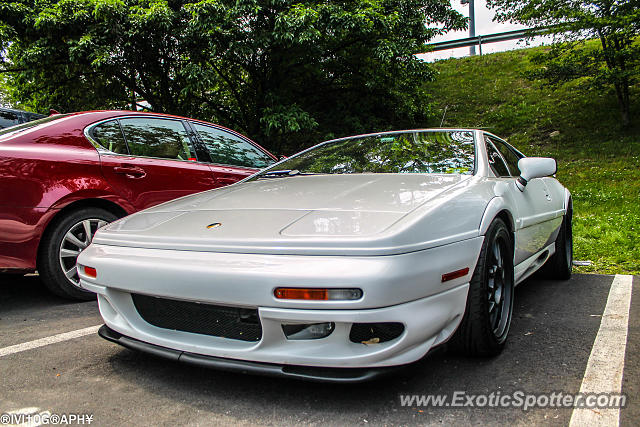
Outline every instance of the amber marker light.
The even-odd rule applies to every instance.
[[[330,300],[357,300],[361,298],[363,293],[361,289],[337,289],[315,288],[275,288],[274,295],[277,299],[298,300],[313,300],[317,301]]]
[[[97,271],[95,268],[86,266],[84,266],[82,267],[85,275],[92,278],[97,278]]]
[[[465,268],[463,269],[462,269],[447,273],[442,275],[442,282],[446,282],[452,280],[462,277],[466,276],[469,272],[469,268]]]

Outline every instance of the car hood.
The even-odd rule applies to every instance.
[[[124,246],[185,250],[260,253],[295,253],[322,254],[350,252],[365,253],[397,252],[402,247],[417,243],[397,238],[397,234],[407,227],[407,218],[418,210],[427,211],[446,202],[447,194],[459,187],[466,188],[471,177],[454,175],[400,174],[358,174],[354,175],[314,175],[254,180],[178,199],[130,216],[104,227],[94,236],[94,243]]]

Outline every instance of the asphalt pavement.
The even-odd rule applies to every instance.
[[[489,359],[466,358],[441,349],[387,378],[364,384],[348,385],[319,384],[293,380],[227,373],[172,362],[135,352],[103,340],[94,333],[2,355],[2,349],[102,324],[96,302],[71,302],[49,295],[36,275],[17,277],[0,275],[0,413],[38,413],[91,415],[91,425],[431,425],[568,425],[573,412],[571,408],[544,407],[525,410],[517,407],[445,407],[402,405],[401,395],[453,395],[458,392],[474,395],[525,393],[579,393],[614,277],[603,275],[576,275],[569,281],[561,282],[530,279],[516,289],[513,321],[508,344],[501,356]],[[634,276],[622,386],[627,404],[620,412],[620,425],[635,426],[640,418],[640,303],[638,297],[638,278]]]

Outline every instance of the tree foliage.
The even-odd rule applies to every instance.
[[[630,87],[636,83],[640,74],[640,45],[637,40],[640,33],[640,0],[603,0],[589,1],[567,0],[488,0],[487,5],[498,10],[496,20],[522,23],[532,27],[549,26],[549,33],[556,35],[556,41],[549,52],[537,56],[534,61],[543,66],[531,74],[531,78],[544,79],[554,85],[581,78],[587,84],[596,89],[611,87],[615,90],[623,126],[629,126],[631,122],[630,111]],[[598,48],[585,42],[590,39],[596,39],[600,42]]]
[[[444,0],[372,0],[336,1],[269,0],[17,0],[0,4],[0,46],[6,49],[5,69],[16,100],[39,110],[54,108],[67,112],[95,108],[121,108],[144,99],[151,110],[211,120],[242,131],[276,151],[289,151],[330,136],[424,124],[429,111],[423,100],[422,83],[433,77],[433,70],[413,55],[424,51],[427,40],[447,29],[465,27],[465,20]]]

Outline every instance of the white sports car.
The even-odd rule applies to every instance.
[[[104,325],[100,331],[102,337],[128,347],[181,361],[224,369],[320,380],[351,382],[366,380],[392,367],[414,362],[445,341],[468,354],[489,356],[499,353],[505,344],[511,320],[515,286],[543,266],[552,277],[569,279],[572,265],[571,196],[555,178],[556,161],[548,158],[528,158],[499,138],[482,130],[436,129],[378,133],[327,141],[291,157],[236,184],[175,200],[121,219],[99,230],[88,248],[78,258],[80,286],[97,293]]]

